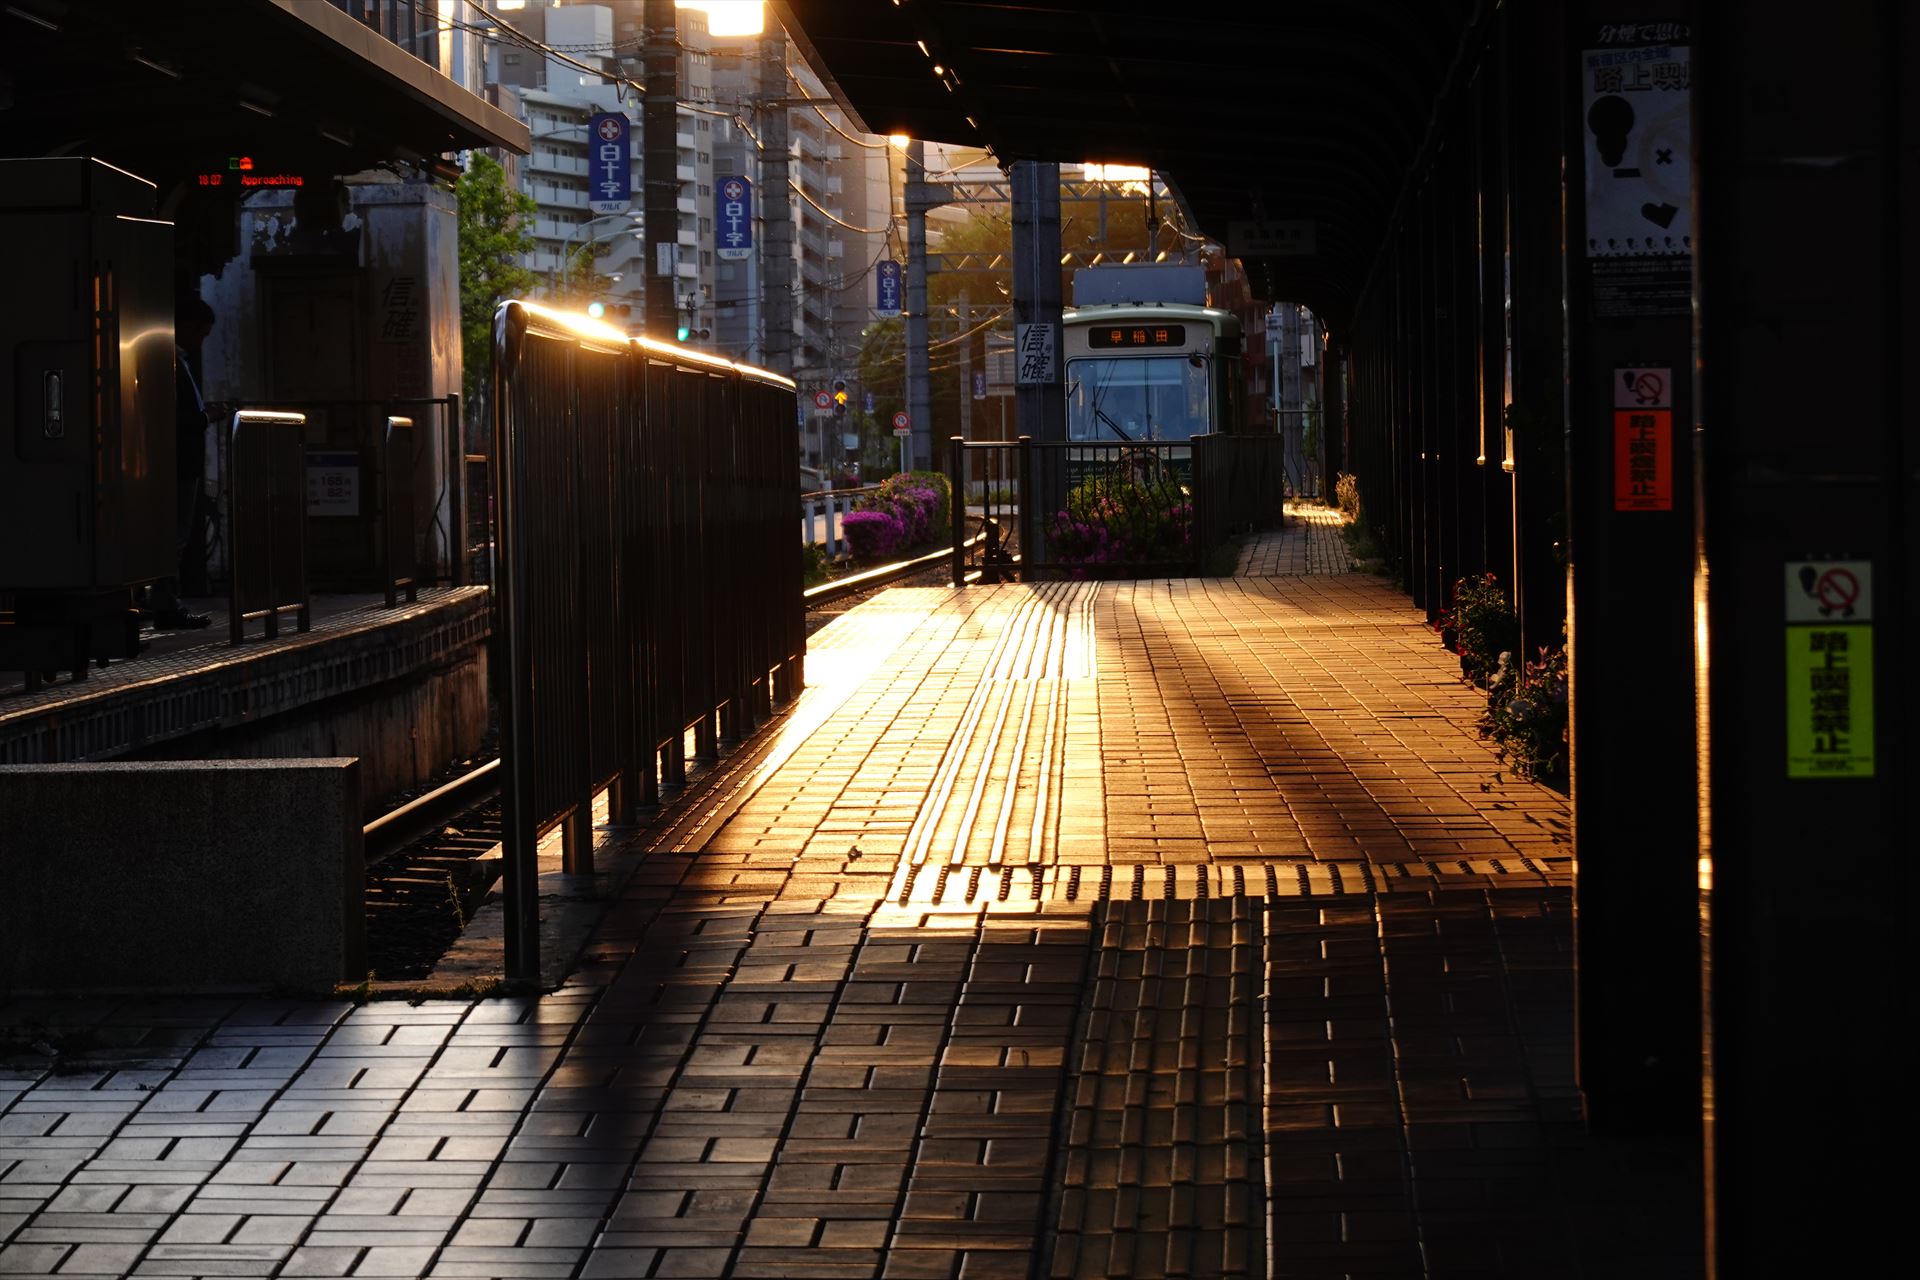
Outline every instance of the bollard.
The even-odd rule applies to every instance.
[[[803,499],[803,511],[805,522],[805,539],[806,545],[811,546],[816,543],[816,502],[811,499]]]

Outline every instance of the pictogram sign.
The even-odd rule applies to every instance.
[[[1858,778],[1874,776],[1872,562],[1808,560],[1786,564],[1785,596],[1787,775],[1792,778]]]
[[[1673,507],[1673,440],[1670,368],[1628,368],[1615,370],[1614,393],[1614,510],[1619,511],[1670,511]]]

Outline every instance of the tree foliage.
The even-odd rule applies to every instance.
[[[523,260],[534,248],[533,224],[537,207],[532,197],[509,187],[503,167],[484,153],[475,153],[470,167],[457,183],[460,284],[464,386],[469,398],[482,383],[490,363],[493,316],[500,301],[529,294],[538,280]]]
[[[954,341],[956,317],[948,315],[964,298],[972,307],[970,326],[981,325],[995,309],[1010,308],[1013,247],[1011,209],[1004,205],[966,206],[964,219],[929,219],[930,251],[940,254],[976,254],[981,262],[997,262],[992,270],[933,272],[928,277],[929,312],[937,321],[930,327],[930,358],[933,439],[943,441],[959,428],[959,396],[972,393],[960,382],[961,347]],[[1144,191],[1119,188],[1104,199],[1062,199],[1061,236],[1063,250],[1104,253],[1103,262],[1120,263],[1132,252],[1135,261],[1152,261],[1149,207]],[[878,458],[895,443],[889,431],[892,414],[904,405],[904,329],[900,320],[887,318],[867,327],[858,357],[860,383],[875,395],[875,438],[867,448],[869,458]],[[1012,334],[1011,312],[1005,310],[985,331]],[[1073,266],[1062,267],[1061,298],[1071,305]],[[1161,229],[1157,248],[1175,251],[1179,238],[1174,231]],[[974,405],[976,432],[989,401]],[[1163,218],[1172,210],[1164,208],[1157,211]]]

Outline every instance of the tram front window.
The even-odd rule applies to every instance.
[[[1203,357],[1112,357],[1072,360],[1068,366],[1068,438],[1081,442],[1112,442],[1186,439],[1209,431],[1207,363]]]

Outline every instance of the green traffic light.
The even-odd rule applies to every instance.
[[[677,341],[686,342],[690,335],[690,329],[686,326],[680,326],[677,330]]]
[[[604,305],[600,301],[595,301],[588,304],[587,309],[587,313],[590,317],[598,319],[604,315],[605,309]]]

